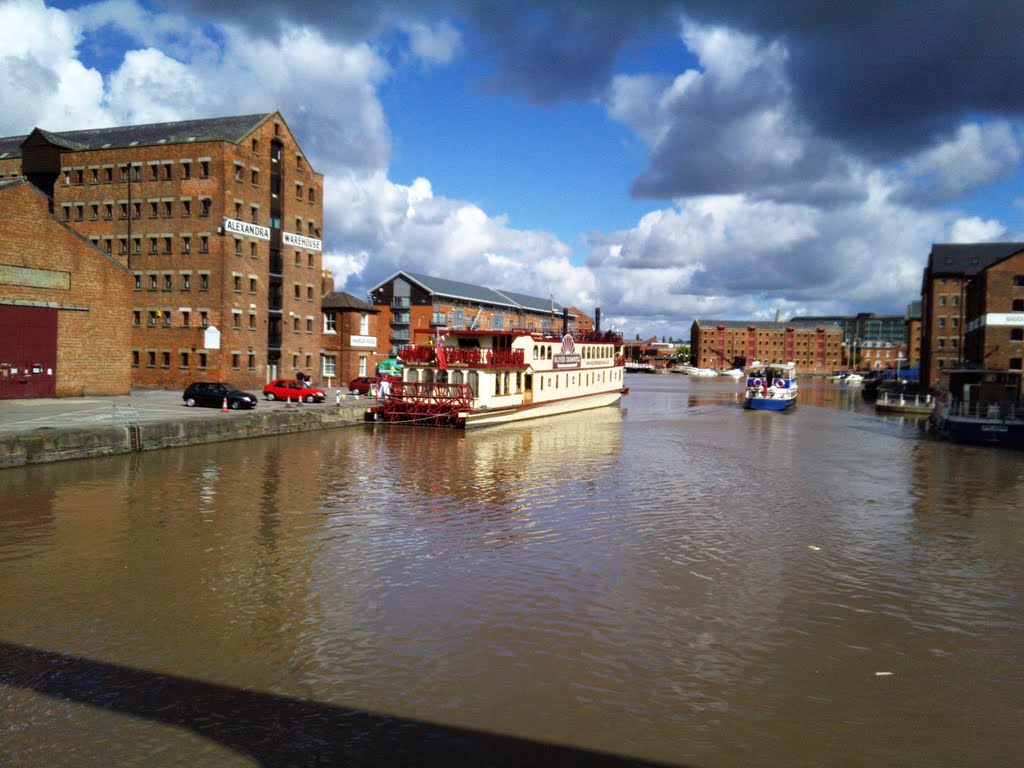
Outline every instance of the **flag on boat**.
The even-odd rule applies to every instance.
[[[443,344],[443,339],[440,335],[439,331],[435,331],[435,355],[437,366],[440,371],[445,371],[447,368],[446,353]]]

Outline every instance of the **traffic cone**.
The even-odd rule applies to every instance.
[[[228,402],[226,397],[224,397],[222,405],[221,412],[228,412]]]
[[[286,403],[286,407],[291,407],[291,400],[290,395],[287,399]]]

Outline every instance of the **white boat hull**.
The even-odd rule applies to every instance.
[[[618,402],[622,396],[622,389],[536,403],[491,409],[484,409],[460,412],[459,416],[462,420],[466,429],[514,422],[549,416],[569,413],[612,405]]]

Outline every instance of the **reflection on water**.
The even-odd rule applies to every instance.
[[[667,762],[701,765],[1015,764],[1019,753],[1024,635],[1024,487],[1020,454],[937,443],[916,423],[879,419],[856,390],[802,383],[799,408],[784,414],[746,412],[737,383],[675,376],[629,376],[630,394],[619,407],[469,432],[370,426],[0,472],[0,642],[124,668],[352,712],[372,712]],[[253,764],[237,739],[206,738],[210,729],[184,730],[149,712],[128,716],[32,685],[34,674],[0,690],[0,754],[19,754],[27,765]]]

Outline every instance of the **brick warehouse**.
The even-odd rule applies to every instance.
[[[1024,246],[1020,250],[982,269],[968,285],[966,290],[963,356],[967,363],[974,366],[1000,370],[1024,371]]]
[[[132,336],[129,318],[133,295],[133,277],[126,268],[51,215],[48,197],[26,180],[0,180],[0,393],[0,400],[40,397],[127,394],[131,386],[131,367],[126,353]]]
[[[133,302],[128,312],[132,338],[120,354],[130,357],[133,386],[175,388],[197,379],[226,379],[245,387],[260,387],[269,378],[319,370],[321,354],[322,175],[314,171],[278,111],[266,114],[55,133],[36,128],[29,135],[0,139],[0,175],[22,175],[50,196],[53,215],[127,267],[134,276]]]
[[[691,325],[691,364],[700,367],[721,369],[746,366],[758,361],[765,364],[794,362],[798,371],[807,374],[826,374],[838,368],[842,365],[842,329],[835,323],[810,323],[797,320],[786,322],[722,321],[697,319]]]
[[[1024,242],[1003,242],[999,243],[954,244],[933,244],[922,278],[921,319],[921,386],[929,390],[941,386],[941,375],[944,370],[960,366],[965,362],[966,293],[978,274],[989,267],[1024,251]],[[978,359],[979,364],[990,365],[991,361]],[[1013,306],[1012,301],[1003,311],[1010,311]]]
[[[332,291],[333,278],[329,272],[325,272],[324,287],[325,292],[322,301],[324,319],[323,340],[324,358],[323,375],[327,386],[342,386],[359,376],[375,376],[377,364],[386,356],[376,352],[378,340],[378,309],[348,293]]]

